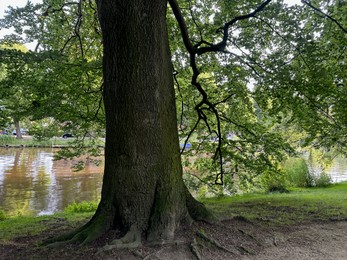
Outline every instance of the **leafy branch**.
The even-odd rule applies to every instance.
[[[342,26],[336,19],[329,15],[325,13],[321,10],[318,8],[312,5],[311,3],[304,0],[301,0],[302,3],[308,6],[317,12],[321,14],[325,17],[329,19],[333,22],[345,33],[347,33],[347,29]]]
[[[222,143],[221,120],[218,111],[216,107],[219,103],[214,104],[210,101],[206,92],[198,80],[200,72],[197,66],[196,57],[206,53],[217,52],[224,52],[226,47],[229,35],[229,28],[239,21],[248,19],[256,16],[256,14],[262,11],[272,0],[267,0],[259,6],[252,12],[248,14],[239,16],[224,24],[224,26],[219,28],[218,31],[223,31],[223,38],[221,42],[214,44],[209,43],[202,39],[197,44],[193,45],[189,37],[189,33],[183,16],[176,0],[168,0],[180,28],[184,44],[190,56],[190,66],[193,70],[193,74],[191,79],[191,83],[198,90],[202,97],[202,100],[195,106],[198,116],[198,120],[188,136],[188,138],[196,128],[200,121],[203,120],[208,128],[210,129],[209,123],[206,115],[204,111],[204,104],[214,115],[217,122],[217,129],[216,133],[218,138],[218,144],[214,158],[216,160],[218,156],[220,168],[220,173],[216,175],[215,184],[223,185],[223,176],[224,172],[223,165]],[[204,44],[208,46],[200,47]],[[185,144],[188,143],[186,139]]]

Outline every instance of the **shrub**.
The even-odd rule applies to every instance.
[[[284,193],[288,192],[287,188],[288,184],[286,178],[286,176],[284,172],[275,172],[267,171],[262,175],[261,180],[261,184],[263,188],[264,188],[266,192],[275,192]]]
[[[8,135],[0,135],[0,145],[2,146],[7,145],[12,143],[14,138],[12,137],[14,136]]]
[[[308,165],[306,161],[302,158],[289,158],[284,164],[283,168],[286,173],[287,179],[289,183],[290,186],[297,187],[313,187],[314,185],[314,176],[310,173]]]
[[[321,172],[317,178],[315,180],[315,186],[318,187],[325,187],[329,186],[332,182],[332,180],[330,176],[326,173],[325,172]]]
[[[286,172],[288,181],[290,186],[297,187],[326,187],[330,185],[332,181],[329,175],[323,171],[317,171],[312,165],[312,160],[307,161],[302,158],[290,158],[285,162],[284,167],[284,171]]]

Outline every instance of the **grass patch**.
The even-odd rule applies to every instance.
[[[230,197],[214,198],[203,199],[205,204],[223,218],[241,217],[248,220],[270,225],[282,225],[303,224],[316,221],[332,221],[347,220],[347,182],[332,185],[326,188],[297,188],[293,189],[288,193],[254,194],[239,195]],[[0,240],[7,241],[15,238],[38,235],[43,232],[48,230],[61,231],[70,231],[84,224],[91,218],[95,211],[97,206],[97,202],[83,202],[81,203],[74,203],[69,206],[63,211],[50,216],[41,216],[37,217],[31,216],[4,217],[0,222]]]
[[[87,202],[88,201],[84,201],[80,203],[78,203],[74,202],[66,207],[64,210],[64,212],[69,213],[80,213],[95,212],[97,208],[98,204],[98,202],[97,201],[93,201]]]
[[[84,223],[91,218],[96,210],[98,203],[97,201],[93,201],[89,202],[85,202],[77,203],[75,202],[66,207],[63,212],[58,212],[53,215],[37,216],[26,216],[6,217],[4,213],[0,209],[0,240],[10,240],[17,237],[30,236],[37,235],[49,229],[55,228],[55,227],[63,229],[66,228],[70,230],[76,228]],[[1,217],[3,214],[3,218]]]
[[[209,199],[204,200],[205,204],[222,217],[227,218],[241,216],[249,220],[254,221],[268,222],[274,224],[286,224],[303,223],[313,221],[328,221],[347,220],[347,182],[335,184],[325,188],[300,188],[292,189],[289,193],[249,194],[237,196]]]
[[[81,213],[76,213],[60,212],[53,215],[47,216],[24,216],[10,217],[0,222],[0,240],[9,240],[20,237],[31,236],[37,235],[53,227],[61,228],[62,229],[67,228],[70,230],[76,228],[89,220],[94,213],[95,212]]]
[[[6,219],[7,217],[5,213],[3,212],[5,211],[0,210],[0,221],[2,221]]]

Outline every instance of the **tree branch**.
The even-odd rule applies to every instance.
[[[202,47],[198,49],[196,53],[200,55],[207,52],[219,52],[224,50],[226,46],[229,35],[229,27],[230,27],[238,21],[243,20],[245,20],[256,16],[256,14],[263,10],[271,1],[272,0],[267,0],[259,6],[252,12],[248,14],[236,17],[224,25],[224,27],[220,27],[217,31],[222,30],[223,32],[223,37],[222,41],[216,44],[212,44],[209,46]]]
[[[209,52],[223,52],[227,44],[229,33],[229,27],[236,23],[238,21],[248,19],[255,16],[259,12],[263,10],[272,0],[267,0],[252,12],[248,14],[236,17],[219,29],[224,30],[223,39],[220,43],[214,44],[204,43],[209,46],[199,47],[203,43],[198,43],[194,47],[190,39],[187,27],[179,6],[176,0],[168,0],[180,28],[183,42],[190,55],[190,65],[193,71],[191,83],[194,85],[201,95],[203,99],[194,107],[198,114],[198,120],[186,139],[185,146],[193,130],[195,130],[201,119],[204,121],[210,132],[211,130],[206,116],[203,111],[203,104],[207,105],[208,109],[214,114],[217,121],[217,129],[218,145],[215,154],[214,159],[219,159],[220,169],[220,173],[216,177],[215,183],[218,184],[223,185],[223,176],[224,172],[223,167],[222,140],[221,125],[220,116],[216,107],[219,104],[214,104],[209,101],[208,96],[206,92],[198,81],[198,77],[200,74],[196,61],[196,56]]]
[[[301,0],[302,3],[308,6],[317,12],[321,13],[321,14],[335,23],[340,29],[346,33],[347,33],[347,29],[344,28],[336,19],[329,15],[325,13],[321,10],[318,8],[314,6],[310,3],[304,0]]]

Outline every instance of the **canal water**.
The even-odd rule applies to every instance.
[[[26,148],[22,149],[16,148],[0,148],[0,209],[10,216],[21,215],[38,215],[51,214],[57,211],[62,210],[68,205],[74,202],[90,201],[100,199],[103,171],[103,166],[96,166],[91,163],[86,165],[83,171],[75,172],[71,168],[74,162],[70,160],[53,161],[53,155],[57,150],[52,148],[48,149],[36,148]],[[333,182],[347,181],[347,159],[337,158],[330,167],[325,170],[330,175]]]
[[[48,149],[28,148],[21,149],[15,148],[0,148],[0,209],[4,211],[7,215],[38,215],[51,214],[56,211],[64,209],[68,205],[75,202],[98,200],[100,195],[102,182],[103,170],[102,166],[98,167],[92,164],[87,164],[84,170],[75,173],[71,168],[75,162],[68,160],[53,161],[53,155],[57,150],[52,148]]]

